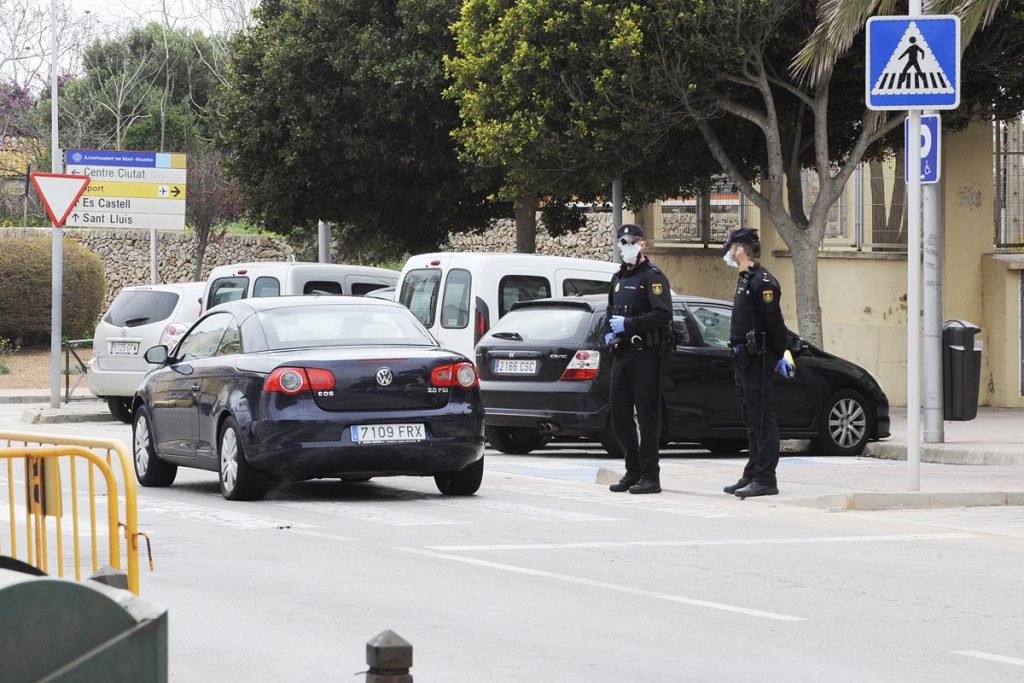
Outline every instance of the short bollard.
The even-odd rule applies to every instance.
[[[400,636],[390,630],[385,630],[367,642],[366,649],[366,660],[369,668],[365,679],[366,683],[412,683],[413,678],[409,671],[412,665],[412,645]]]

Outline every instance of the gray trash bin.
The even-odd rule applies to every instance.
[[[982,330],[976,324],[961,320],[950,320],[943,323],[943,373],[944,419],[952,421],[965,421],[974,419],[977,414],[979,394],[982,344],[974,338]]]

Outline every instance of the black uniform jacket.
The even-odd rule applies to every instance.
[[[764,338],[769,356],[779,360],[788,348],[786,328],[780,306],[781,291],[778,281],[763,266],[758,265],[740,273],[734,298],[730,332],[730,342],[735,345],[743,343],[747,332],[754,330],[759,345]]]
[[[672,319],[671,291],[667,277],[645,257],[641,263],[630,271],[624,264],[613,277],[610,284],[608,316],[621,315],[625,317],[624,334],[629,335],[640,335],[650,338],[655,333],[661,333],[669,327]]]

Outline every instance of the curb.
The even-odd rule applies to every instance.
[[[1024,492],[863,492],[859,493],[825,495],[817,498],[785,501],[787,504],[814,507],[828,511],[857,511],[903,509],[921,509],[963,507],[1018,506],[1024,505]]]
[[[49,405],[50,399],[49,394],[40,394],[38,395],[0,395],[0,404],[44,403]],[[88,396],[71,396],[71,403],[87,402],[92,401],[97,402],[102,400],[89,394]],[[66,403],[63,399],[63,392],[61,398],[61,403]]]
[[[1003,492],[859,492],[827,495],[797,499],[783,499],[773,498],[771,502],[787,505],[815,508],[830,512],[905,509],[922,509],[968,507],[1024,506],[1024,490]],[[624,472],[602,467],[598,470],[595,480],[595,484],[606,485],[617,483]],[[719,492],[706,493],[697,491],[668,488],[663,485],[663,492],[723,498]]]
[[[952,465],[1024,465],[1024,453],[1013,453],[1001,451],[972,450],[961,448],[947,447],[939,448],[922,445],[920,452],[921,462]],[[907,447],[903,444],[874,442],[866,445],[861,456],[879,459],[906,461],[907,457]]]
[[[94,422],[113,422],[118,420],[105,408],[101,411],[97,410],[85,410],[67,411],[67,409],[54,409],[48,407],[24,410],[22,416],[22,421],[31,424],[52,424]]]

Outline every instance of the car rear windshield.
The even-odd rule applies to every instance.
[[[157,291],[142,291],[134,290],[121,292],[116,298],[104,318],[104,322],[120,327],[135,327],[163,321],[171,316],[179,300],[179,295],[173,292]]]
[[[436,307],[441,276],[441,270],[433,268],[410,270],[405,276],[398,301],[409,309],[423,325],[429,328],[434,325],[434,312]]]
[[[586,334],[593,316],[589,310],[579,307],[533,306],[511,311],[499,320],[488,334],[489,338],[521,340],[525,342],[540,341],[554,341],[576,343],[582,340]]]
[[[355,306],[301,306],[295,305],[265,310],[257,314],[271,350],[337,346],[396,345],[435,346],[434,340],[408,310],[391,306],[370,304]]]

